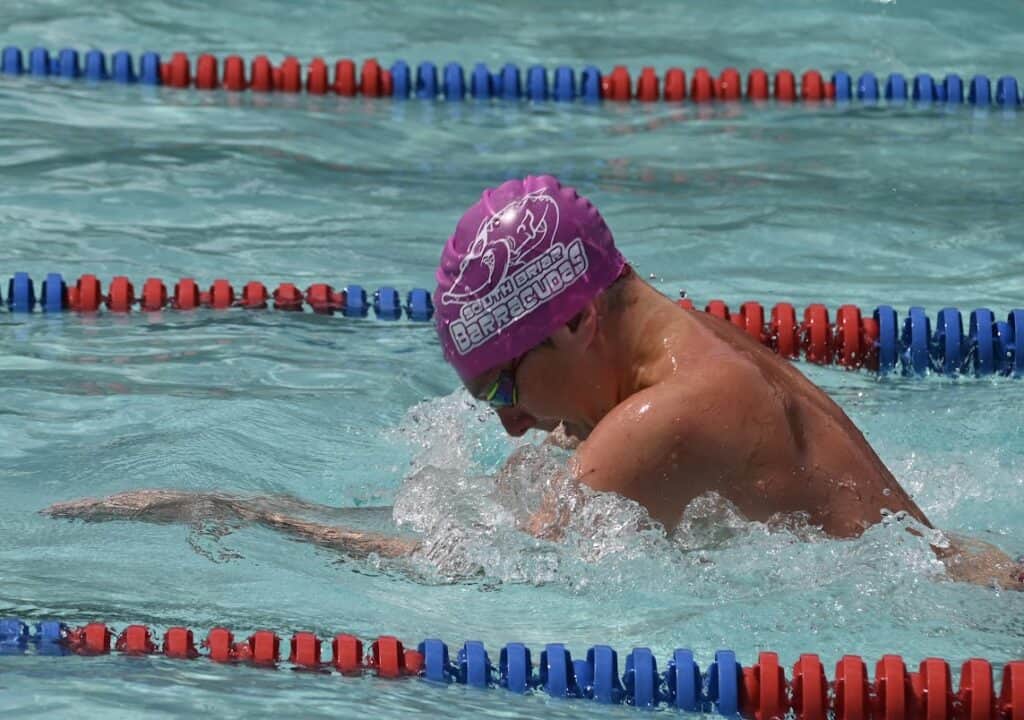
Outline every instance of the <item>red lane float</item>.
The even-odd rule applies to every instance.
[[[78,655],[96,655],[110,653],[112,641],[112,632],[104,623],[94,622],[68,632],[67,643],[69,648]]]
[[[665,74],[664,87],[664,97],[666,101],[679,102],[685,100],[686,96],[686,74],[682,69],[675,67],[668,69]]]
[[[961,683],[956,698],[959,720],[984,720],[995,716],[995,697],[991,665],[986,660],[976,658],[965,661],[961,669]]]
[[[268,304],[269,294],[264,284],[256,281],[251,281],[244,286],[242,293],[241,300],[242,307],[249,309],[265,309]]]
[[[98,279],[94,275],[88,274],[80,277],[73,288],[69,288],[68,294],[70,307],[74,310],[87,313],[97,312],[103,301],[102,288]]]
[[[200,294],[198,286],[192,278],[182,278],[175,285],[172,304],[174,308],[182,310],[191,310],[200,307]]]
[[[346,97],[352,97],[356,95],[359,88],[356,78],[356,64],[350,59],[341,59],[335,65],[335,81],[333,87],[336,94]]]
[[[179,659],[193,659],[199,657],[199,652],[196,647],[193,634],[190,629],[182,627],[173,627],[168,629],[164,636],[161,652],[166,656]]]
[[[743,669],[742,716],[756,720],[777,720],[785,717],[790,708],[784,671],[779,664],[777,654],[773,652],[761,652],[756,666]]]
[[[289,311],[302,311],[303,295],[295,285],[290,283],[282,283],[273,292],[274,307],[278,310]]]
[[[868,720],[871,710],[869,694],[869,686],[866,666],[863,660],[857,656],[846,655],[837,662],[835,670],[834,681],[833,710],[836,720]]]
[[[805,309],[804,321],[801,327],[802,345],[806,359],[810,362],[817,364],[831,364],[833,356],[833,349],[832,344],[833,336],[827,309],[823,304],[813,304]]]
[[[768,339],[765,332],[764,313],[763,307],[759,303],[748,301],[741,306],[740,314],[743,320],[741,328],[749,335],[760,343],[767,344]]]
[[[148,278],[143,285],[143,290],[140,299],[140,309],[144,311],[158,311],[164,308],[168,302],[168,295],[166,286],[159,278]]]
[[[788,359],[795,359],[799,357],[800,346],[799,331],[795,309],[789,303],[779,303],[772,308],[770,324],[771,338],[771,347],[777,354]]]
[[[280,72],[274,74],[275,80],[275,90],[290,93],[297,93],[301,91],[303,86],[301,65],[296,57],[290,56],[284,60],[279,68]]]
[[[359,674],[363,669],[363,646],[360,638],[347,634],[337,634],[332,640],[332,650],[333,654],[332,665],[337,671],[344,675]]]
[[[218,70],[218,62],[216,57],[210,54],[203,54],[198,58],[196,66],[195,87],[200,90],[212,90],[219,87]]]
[[[364,62],[360,71],[359,84],[360,93],[368,97],[379,97],[385,94],[382,87],[382,71],[380,65],[376,60],[371,58]]]
[[[106,299],[107,308],[114,312],[130,312],[135,302],[134,290],[132,285],[128,278],[123,276],[117,276],[112,279],[109,289],[109,294]]]
[[[777,101],[786,102],[793,102],[796,98],[795,78],[791,70],[781,70],[776,73],[774,87],[774,96]]]
[[[766,101],[769,97],[769,81],[767,72],[759,68],[755,68],[750,71],[748,75],[747,88],[747,95],[748,99],[756,101]]]
[[[244,59],[237,55],[231,55],[225,59],[224,65],[223,84],[223,88],[228,91],[235,92],[245,91],[249,87],[246,79]]]
[[[872,707],[872,717],[876,720],[900,720],[909,717],[909,680],[903,659],[896,655],[885,655],[876,663],[875,682],[873,686]]]
[[[717,81],[716,95],[720,99],[726,101],[736,101],[742,99],[742,82],[740,74],[736,68],[729,67],[723,70]]]
[[[828,684],[823,666],[818,656],[813,654],[802,654],[793,668],[792,697],[792,708],[798,720],[826,720],[829,708],[828,699]]]
[[[142,625],[130,625],[124,629],[117,638],[114,646],[117,651],[130,655],[147,655],[157,652],[157,646],[153,643],[149,628]]]
[[[953,696],[950,669],[945,660],[938,658],[928,658],[921,663],[918,672],[912,675],[912,685],[914,692],[916,715],[923,720],[953,720]]]
[[[182,52],[175,52],[168,63],[164,63],[161,67],[161,82],[165,85],[177,88],[185,88],[189,87],[191,83],[190,62],[188,55]]]
[[[862,343],[862,320],[859,308],[853,305],[843,305],[837,311],[834,341],[834,351],[837,362],[844,367],[852,370],[860,368],[864,359],[864,349]]]
[[[1024,662],[1013,662],[1004,666],[998,707],[1002,717],[1008,720],[1024,720]]]
[[[715,299],[717,300],[711,300],[705,307],[705,312],[714,317],[724,320],[730,320],[730,316],[728,306],[723,301]]]
[[[302,668],[311,669],[319,668],[322,664],[321,657],[321,639],[311,632],[297,632],[291,637],[290,645],[289,662]]]
[[[326,64],[322,58],[317,57],[311,61],[307,72],[306,87],[306,91],[312,94],[322,95],[327,93],[330,88],[328,77],[328,70]]]
[[[274,87],[274,72],[269,60],[266,56],[260,55],[253,58],[251,64],[249,88],[256,92],[271,92]]]
[[[695,70],[691,83],[690,97],[695,102],[700,103],[709,102],[714,99],[714,82],[707,68],[700,67]]]
[[[825,98],[824,85],[821,74],[815,70],[809,70],[802,75],[800,86],[801,90],[801,98],[805,101],[819,101]]]
[[[637,82],[636,99],[642,102],[654,102],[659,100],[659,81],[655,69],[652,67],[648,66],[643,68]]]
[[[203,305],[211,307],[215,309],[227,309],[233,306],[234,302],[234,290],[230,283],[224,279],[217,279],[211,286],[205,298],[203,298]]]
[[[873,317],[862,317],[861,323],[864,358],[863,366],[873,372],[877,372],[879,368],[879,350],[877,344],[879,334],[878,323]]]
[[[630,100],[632,96],[632,92],[631,87],[632,83],[630,73],[625,67],[620,65],[615,67],[609,75],[602,77],[602,93],[604,98],[609,100],[621,102],[626,102]]]

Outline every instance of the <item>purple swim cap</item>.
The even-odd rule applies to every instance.
[[[625,263],[602,216],[592,204],[551,176],[530,176],[521,181],[514,180],[483,192],[480,200],[463,215],[443,251],[436,278],[438,284],[434,294],[437,328],[446,358],[464,381],[504,364],[533,348],[570,320],[620,276]]]

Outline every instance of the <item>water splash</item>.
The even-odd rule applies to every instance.
[[[905,531],[915,523],[902,515],[890,516],[856,540],[829,540],[802,515],[779,516],[766,523],[747,521],[731,502],[712,492],[698,497],[688,505],[678,526],[667,532],[639,504],[615,494],[594,492],[569,481],[569,453],[545,442],[541,434],[514,440],[503,436],[497,422],[461,392],[414,406],[394,433],[413,447],[409,476],[395,499],[394,520],[422,535],[425,541],[415,560],[418,570],[440,583],[476,579],[486,582],[560,585],[574,593],[684,593],[715,602],[782,592],[807,592],[809,588],[844,586],[852,575],[879,593],[892,594],[911,577],[915,582],[942,574],[942,566],[928,547],[928,538]]]

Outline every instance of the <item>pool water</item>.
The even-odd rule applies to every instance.
[[[504,437],[497,422],[462,393],[427,324],[239,311],[89,317],[0,316],[0,616],[195,628],[228,625],[240,636],[257,629],[396,635],[411,644],[425,637],[484,640],[494,660],[505,642],[565,642],[578,658],[593,644],[652,647],[662,665],[675,647],[692,647],[702,667],[724,646],[749,663],[768,648],[789,668],[802,652],[818,652],[829,671],[842,654],[901,653],[914,668],[924,657],[986,657],[996,665],[1024,655],[1024,594],[950,583],[926,546],[894,525],[878,525],[856,541],[828,541],[797,525],[775,528],[746,522],[713,497],[698,500],[672,536],[648,529],[636,507],[612,496],[592,499],[561,546],[526,538],[515,525],[563,457]],[[626,255],[660,290],[710,300],[877,305],[990,307],[1001,314],[1023,302],[1019,163],[1024,147],[1021,113],[920,107],[830,108],[520,106],[243,96],[0,79],[0,273],[129,275],[139,288],[145,278],[283,282],[430,287],[441,244],[482,188],[525,173],[554,172],[600,206]],[[807,68],[1022,76],[1020,11],[999,3],[859,2],[580,3],[493,5],[318,2],[174,3],[9,2],[0,25],[0,45],[175,51],[338,57],[501,63],[643,66]],[[103,658],[0,657],[0,706],[6,717],[50,712],[84,717],[181,714],[194,707],[223,717],[277,713],[319,716],[624,716],[634,711],[449,687],[115,656]],[[799,365],[843,406],[936,525],[1024,554],[1024,404],[1019,380],[886,377]],[[338,508],[317,519],[422,533],[428,549],[407,563],[355,560],[260,529],[211,520],[188,525],[63,522],[37,514],[52,502],[152,487],[289,495]],[[519,452],[518,470],[495,477],[505,455]]]

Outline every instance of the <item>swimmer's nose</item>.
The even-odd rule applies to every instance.
[[[537,419],[531,415],[515,408],[503,408],[496,411],[507,433],[513,437],[520,437],[537,424]]]

